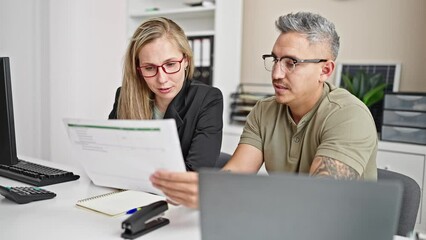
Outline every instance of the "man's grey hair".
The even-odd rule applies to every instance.
[[[331,22],[325,18],[318,14],[307,12],[299,12],[294,14],[292,13],[282,16],[277,19],[275,23],[276,26],[282,33],[295,32],[306,35],[306,37],[310,44],[314,44],[324,42],[328,43],[330,47],[330,51],[334,61],[337,57],[338,53],[340,44],[339,40],[340,38],[337,33],[335,29],[335,25]]]

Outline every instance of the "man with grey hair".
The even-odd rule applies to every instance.
[[[272,83],[275,91],[275,96],[259,101],[248,116],[239,144],[232,157],[222,170],[241,173],[256,173],[264,163],[267,172],[287,172],[329,177],[337,179],[360,179],[377,180],[376,157],[378,140],[374,121],[369,110],[362,102],[345,90],[334,86],[326,81],[333,73],[339,48],[339,37],[335,30],[335,25],[320,15],[307,12],[289,14],[279,17],[275,24],[280,33],[270,53],[263,55],[265,69],[271,72]],[[181,173],[162,171],[157,171],[151,177],[152,184],[161,190],[173,202],[194,208],[198,208],[198,173]]]

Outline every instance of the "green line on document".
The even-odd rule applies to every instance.
[[[107,126],[91,125],[73,124],[68,124],[69,127],[75,127],[92,128],[108,129],[115,130],[119,130],[136,131],[160,131],[160,128],[143,128],[127,127],[123,127]]]

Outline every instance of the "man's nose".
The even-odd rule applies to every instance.
[[[271,74],[272,72],[271,76],[272,74],[272,79],[282,79],[284,78],[286,73],[285,72],[281,67],[280,64],[276,64],[273,68]]]

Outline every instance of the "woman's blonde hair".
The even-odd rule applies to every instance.
[[[187,37],[181,27],[171,20],[163,17],[159,17],[150,19],[142,23],[136,30],[131,39],[127,49],[124,61],[122,86],[118,103],[117,119],[152,119],[154,93],[149,88],[144,78],[138,71],[136,67],[139,66],[139,62],[138,55],[142,47],[155,40],[164,36],[175,42],[186,58],[188,65],[185,71],[185,79],[191,79],[194,71],[193,56]]]

